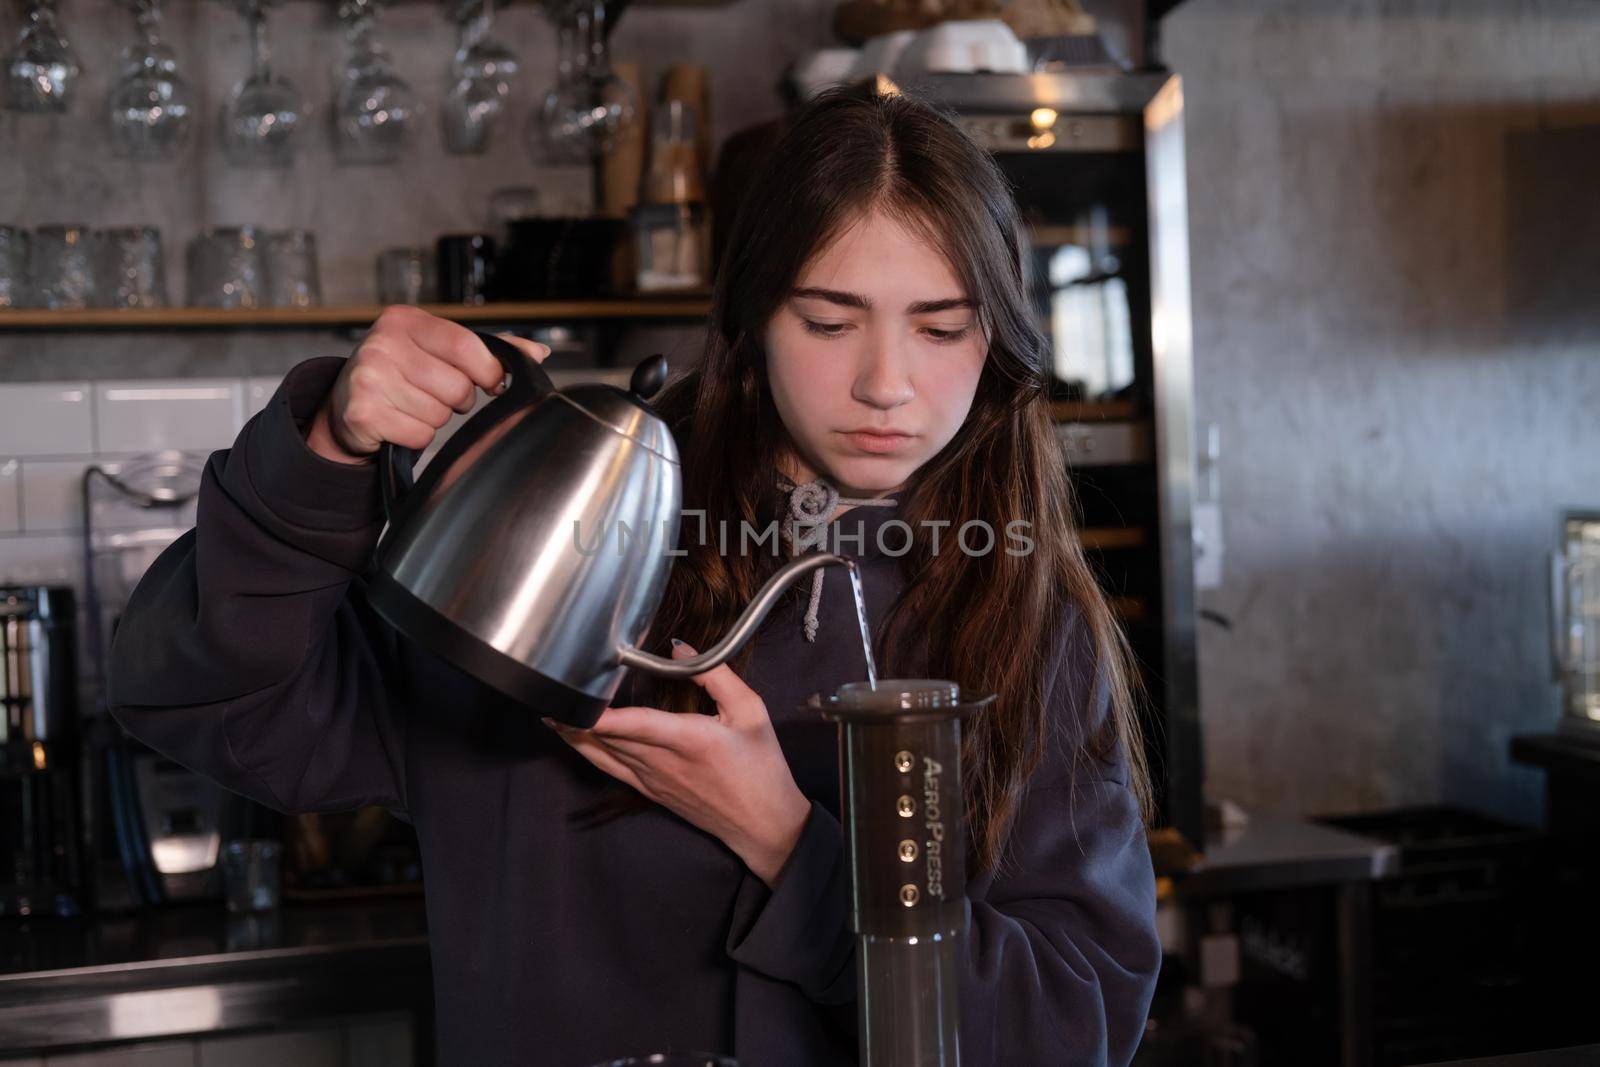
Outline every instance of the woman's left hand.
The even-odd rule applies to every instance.
[[[810,812],[810,802],[798,788],[777,739],[763,700],[724,664],[693,678],[715,701],[718,714],[673,713],[649,707],[607,708],[590,730],[576,729],[546,718],[542,720],[591,763],[725,843],[770,888],[796,845]],[[687,658],[697,653],[681,642],[673,647],[673,658]]]

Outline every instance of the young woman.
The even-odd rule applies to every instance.
[[[799,709],[806,695],[865,678],[853,602],[842,574],[800,582],[732,663],[682,683],[634,675],[591,731],[557,728],[395,634],[368,608],[361,576],[382,525],[372,454],[383,440],[421,448],[502,369],[468,329],[413,308],[388,308],[350,359],[309,359],[207,469],[197,525],[158,560],[137,588],[113,647],[112,705],[126,728],[172,758],[283,812],[384,804],[414,822],[424,858],[442,1063],[574,1066],[666,1048],[733,1052],[746,1067],[855,1063],[855,985],[834,727]],[[1068,479],[1044,404],[1048,360],[1026,299],[1016,207],[995,164],[936,109],[865,87],[829,92],[801,108],[739,211],[719,274],[705,356],[659,399],[681,447],[686,506],[706,515],[686,522],[664,605],[650,631],[653,649],[682,657],[715,641],[783,558],[770,547],[738,551],[738,526],[815,516],[831,546],[859,556],[882,676],[947,678],[1000,698],[966,727],[963,773],[969,832],[968,932],[962,948],[962,1057],[967,1064],[1126,1064],[1139,1040],[1158,964],[1153,881],[1141,814],[1146,795],[1123,640],[1076,542]]]

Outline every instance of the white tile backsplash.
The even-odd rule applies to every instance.
[[[19,461],[13,458],[0,458],[0,533],[15,533],[20,527],[20,485],[21,465]]]
[[[91,454],[93,450],[93,390],[90,382],[56,382],[47,383],[8,384],[0,388],[0,456]]]
[[[183,447],[204,453],[231,445],[244,419],[247,405],[263,405],[281,379],[273,377],[0,384],[0,582],[81,584],[81,479],[86,468],[97,461],[96,440],[101,444],[99,463],[114,473],[119,467],[118,455]],[[193,525],[192,503],[180,514],[103,505],[106,493],[97,494],[95,529]]]
[[[81,590],[83,571],[81,538],[69,534],[0,536],[0,584],[65,584]]]
[[[21,463],[22,529],[30,533],[39,532],[68,531],[81,527],[81,498],[83,473],[93,461],[85,460],[25,460]]]
[[[120,455],[177,448],[205,452],[230,446],[243,422],[266,404],[281,383],[281,375],[243,378],[177,379],[12,384],[0,385],[0,580],[31,582],[69,581],[79,585],[81,514],[80,498],[82,474],[96,459],[115,474]],[[194,523],[192,504],[182,514],[150,513],[149,520],[129,508],[106,508],[96,503],[95,530],[155,526],[186,528]],[[551,372],[558,389],[583,381],[606,381],[625,387],[629,371],[584,369]],[[417,466],[420,472],[446,439],[470,417],[457,415],[440,432]],[[491,400],[479,392],[473,414]]]
[[[79,459],[43,460],[25,459],[20,461],[21,487],[21,529],[28,533],[78,531],[82,525],[82,483],[86,471],[95,464],[112,476],[121,473],[125,463],[117,460],[88,458]],[[141,508],[104,481],[97,479],[93,486],[94,530],[132,529],[177,525],[185,528],[193,524],[194,508],[192,502],[177,508]]]
[[[238,379],[185,379],[102,382],[94,384],[99,453],[137,452],[168,448],[209,450],[229,446],[244,420],[245,381]]]

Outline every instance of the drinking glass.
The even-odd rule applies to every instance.
[[[93,246],[94,278],[94,306],[116,308],[165,307],[168,302],[160,231],[151,227],[121,227],[95,230]]]
[[[387,249],[378,255],[376,264],[377,280],[377,294],[380,305],[404,304],[413,305],[429,302],[434,298],[434,255],[430,250],[414,247]]]
[[[321,293],[314,234],[308,230],[292,229],[267,233],[264,243],[264,272],[267,284],[267,305],[277,307],[307,307],[321,305]]]
[[[281,910],[276,909],[250,912],[233,912],[228,915],[225,926],[225,950],[230,953],[283,947],[282,930],[283,926]]]
[[[207,228],[188,244],[186,259],[187,304],[194,307],[237,308],[254,308],[263,304],[266,293],[261,234],[254,226]]]
[[[243,839],[228,841],[222,848],[222,860],[224,891],[227,911],[234,913],[269,911],[279,906],[281,881],[281,846],[277,841],[266,839]]]
[[[89,306],[93,292],[93,278],[90,229],[81,225],[50,225],[38,227],[32,234],[29,264],[33,301],[38,307],[82,309]]]
[[[68,111],[81,71],[78,60],[69,42],[58,26],[55,0],[32,0],[12,51],[7,58],[7,108],[14,111],[36,113],[59,113]]]
[[[332,117],[336,157],[343,163],[388,163],[398,159],[408,140],[417,106],[412,88],[395,70],[387,53],[374,39],[375,19],[381,8],[381,0],[342,0],[337,11],[345,26],[345,56],[336,76]]]
[[[462,0],[456,7],[457,47],[451,61],[441,115],[441,126],[445,148],[450,154],[476,154],[485,151],[506,110],[507,100],[520,67],[517,56],[492,36],[493,0]]]
[[[663,102],[656,111],[651,149],[651,163],[646,179],[646,202],[658,204],[675,204],[700,202],[705,199],[696,146],[697,142],[698,116],[693,104],[686,100],[672,99]]]
[[[582,108],[587,92],[582,86],[582,60],[577,45],[579,28],[577,12],[564,9],[554,15],[557,20],[557,77],[555,85],[545,94],[538,109],[529,115],[526,127],[526,141],[530,152],[537,161],[554,164],[575,164],[588,162],[588,149],[577,129],[579,119],[573,118]]]
[[[531,116],[527,128],[527,145],[535,157],[551,163],[582,163],[609,152],[636,117],[639,102],[631,85],[611,73],[607,36],[605,0],[579,0],[547,9],[558,22],[558,82],[545,96],[540,110]]]
[[[248,23],[252,50],[251,73],[235,85],[219,114],[219,138],[225,159],[234,165],[275,167],[288,165],[293,157],[302,108],[299,92],[286,78],[271,69],[266,19],[267,6],[277,0],[238,0],[240,10]]]
[[[175,52],[161,41],[159,0],[123,0],[133,7],[141,40],[123,50],[121,75],[108,92],[106,104],[113,144],[126,156],[138,159],[169,159],[190,135],[195,98],[186,80],[178,73]]]
[[[25,307],[28,303],[27,281],[30,235],[25,228],[8,225],[0,225],[0,309]]]

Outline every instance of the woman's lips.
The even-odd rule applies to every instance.
[[[869,431],[843,432],[846,439],[863,451],[876,454],[883,454],[895,452],[909,444],[913,439],[912,435],[897,433],[877,433]]]

